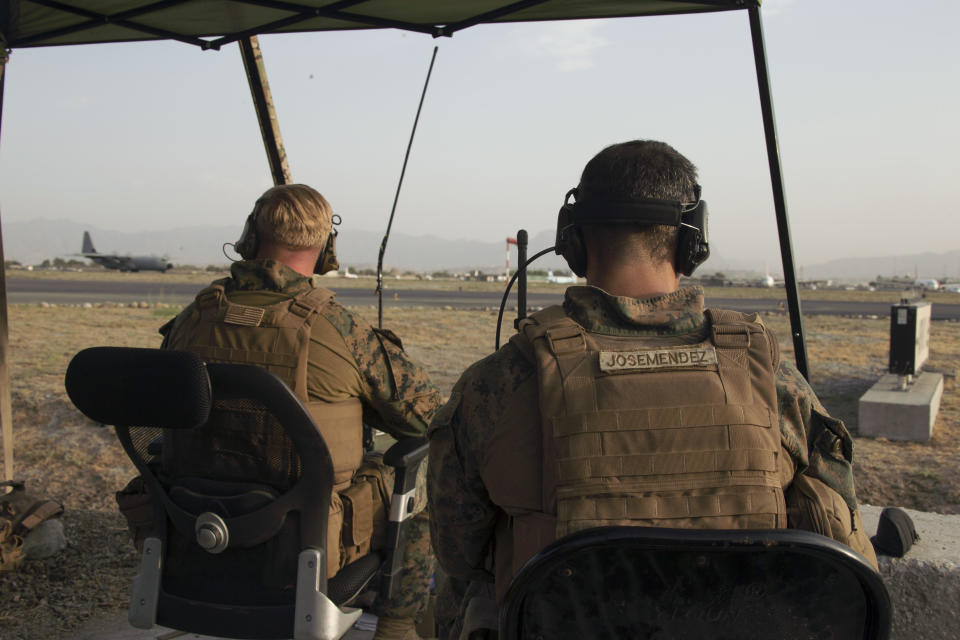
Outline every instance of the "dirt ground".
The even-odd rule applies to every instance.
[[[63,388],[63,375],[70,358],[82,348],[100,345],[159,346],[157,327],[176,312],[176,308],[101,308],[18,306],[10,306],[11,375],[16,452],[15,477],[26,480],[29,492],[63,502],[68,548],[49,560],[28,562],[16,573],[0,575],[0,636],[6,640],[71,638],[70,630],[90,618],[123,610],[137,561],[112,496],[134,473],[111,429],[88,421],[71,405]],[[860,502],[882,506],[893,505],[943,513],[960,513],[960,400],[956,393],[956,372],[960,366],[960,323],[933,323],[929,367],[946,374],[944,394],[932,441],[923,444],[890,442],[883,439],[857,438],[855,474]],[[813,385],[826,407],[857,434],[857,400],[886,369],[889,319],[810,317],[805,319]],[[423,363],[446,396],[465,366],[493,351],[496,314],[486,311],[390,309],[384,323],[399,334],[411,356]],[[783,358],[793,359],[785,315],[764,317],[780,337]],[[375,321],[375,308],[355,310]],[[504,335],[510,335],[512,319],[505,320]]]

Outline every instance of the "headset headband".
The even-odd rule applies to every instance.
[[[638,224],[661,225],[679,227],[682,223],[683,215],[695,209],[700,200],[700,185],[695,185],[695,203],[689,204],[678,201],[655,198],[636,198],[625,201],[606,200],[601,198],[582,197],[579,186],[568,191],[565,200],[565,205],[568,209],[569,223],[579,225],[620,224]],[[569,203],[571,195],[576,199],[574,204]]]

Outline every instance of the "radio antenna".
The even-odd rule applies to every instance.
[[[377,268],[377,284],[376,291],[378,298],[378,328],[383,329],[383,260],[397,205],[418,122],[439,47],[435,46],[432,55],[419,103],[402,166],[401,172],[386,231],[380,245]]]
[[[497,322],[495,340],[495,351],[499,350],[502,320],[505,307],[511,289],[513,285],[522,274],[525,277],[526,268],[535,260],[551,251],[555,251],[556,247],[552,246],[537,253],[533,256],[521,263],[517,271],[509,281],[505,290],[500,304]],[[525,309],[517,309],[525,315]],[[525,298],[522,303],[525,307]],[[518,320],[523,316],[518,315]]]

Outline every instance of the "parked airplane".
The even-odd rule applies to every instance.
[[[574,275],[555,275],[552,270],[548,270],[547,280],[552,283],[575,284],[577,280]]]
[[[941,287],[938,281],[934,279],[916,279],[912,286],[927,290],[937,290]]]
[[[173,267],[166,257],[154,256],[124,256],[113,254],[101,254],[95,250],[89,232],[85,231],[83,237],[82,251],[80,255],[92,260],[108,269],[136,272],[142,270],[154,270],[164,272]]]

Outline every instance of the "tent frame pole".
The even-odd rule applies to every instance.
[[[808,364],[802,318],[786,204],[785,191],[780,161],[779,149],[760,12],[759,5],[752,5],[748,9],[761,108],[773,194],[790,320],[791,331],[797,368],[804,378],[809,380]]]
[[[275,109],[257,36],[253,35],[239,40],[241,56],[248,81],[273,181],[275,186],[291,183],[291,175],[284,148]]]
[[[6,271],[2,235],[2,221],[0,221],[0,439],[2,439],[4,480],[12,480],[14,476],[14,442],[12,418],[12,404],[8,358],[10,353],[9,346],[9,323],[7,302]],[[3,47],[2,37],[0,37],[0,128],[2,128],[2,119],[5,77],[5,69],[8,58],[7,52]]]

